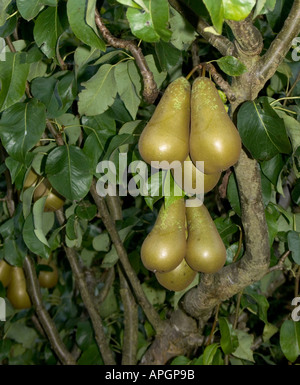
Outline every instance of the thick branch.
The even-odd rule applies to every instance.
[[[122,359],[122,365],[136,365],[137,361],[138,337],[138,308],[129,286],[120,266],[118,266],[118,270],[120,279],[120,293],[122,301],[124,308],[124,334],[123,338]]]
[[[153,74],[150,70],[140,47],[137,46],[133,41],[121,39],[117,38],[112,35],[104,24],[102,19],[97,9],[95,13],[95,18],[96,24],[103,37],[111,46],[115,48],[124,49],[130,51],[134,58],[143,78],[144,85],[144,89],[143,94],[145,100],[149,103],[154,103],[158,95],[158,91],[156,83]]]
[[[253,25],[252,18],[252,13],[246,19],[238,22],[230,20],[225,21],[230,27],[235,37],[236,41],[235,43],[238,51],[240,53],[252,56],[259,55],[263,48],[263,38],[261,32]]]
[[[243,150],[240,159],[235,169],[239,188],[242,212],[242,221],[244,228],[246,248],[245,254],[241,260],[225,267],[219,272],[213,275],[206,275],[203,280],[203,276],[198,287],[188,292],[184,298],[184,307],[187,313],[197,318],[201,318],[201,322],[205,323],[210,316],[212,311],[217,304],[228,299],[239,292],[246,287],[262,278],[266,272],[269,266],[270,250],[268,236],[268,229],[266,223],[262,199],[260,175],[259,168],[256,161],[248,158]]]
[[[282,29],[277,36],[266,53],[262,58],[259,67],[258,74],[263,84],[272,77],[278,67],[290,49],[292,45],[293,39],[299,35],[300,31],[300,0],[295,0],[292,8],[286,20]]]
[[[24,269],[26,276],[28,284],[28,291],[32,302],[39,319],[46,334],[54,351],[63,365],[75,365],[76,361],[67,349],[62,340],[57,330],[56,326],[54,322],[45,308],[43,302],[39,284],[35,269],[34,263],[31,257],[26,256],[24,263]]]
[[[235,51],[235,47],[233,43],[228,39],[224,36],[220,35],[216,35],[206,30],[210,26],[204,20],[200,18],[185,4],[178,0],[169,0],[169,4],[188,21],[201,36],[206,39],[208,43],[215,47],[221,54],[225,56],[229,55],[229,56],[233,55]]]
[[[146,315],[149,321],[156,330],[157,332],[164,328],[163,322],[160,318],[158,314],[150,303],[145,295],[138,278],[129,261],[127,253],[122,242],[115,226],[115,223],[110,214],[103,198],[99,196],[96,190],[96,184],[95,180],[94,180],[90,190],[95,203],[97,206],[102,220],[108,232],[115,247],[121,263],[124,269],[135,294],[137,299],[139,303]]]
[[[115,361],[111,350],[108,343],[106,334],[105,333],[103,323],[95,304],[93,297],[89,291],[87,285],[85,281],[85,277],[83,272],[78,261],[77,254],[75,250],[64,245],[64,249],[72,270],[73,275],[77,284],[79,288],[82,299],[89,314],[93,327],[95,334],[95,338],[97,342],[99,348],[105,365],[114,365]],[[57,211],[56,213],[58,221],[62,226],[65,222],[65,218],[62,211]]]

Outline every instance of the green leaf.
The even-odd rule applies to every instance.
[[[114,66],[107,64],[103,64],[100,68],[96,74],[92,78],[86,82],[82,84],[85,88],[79,95],[79,104],[78,102],[79,113],[82,115],[93,116],[101,114],[107,110],[109,106],[113,105],[117,92],[117,86],[115,81],[114,72]]]
[[[164,42],[165,41],[160,41],[155,45],[155,49],[160,66],[163,71],[168,71],[169,75],[170,74],[182,63],[182,52],[175,47],[170,43]]]
[[[117,0],[118,3],[131,7],[140,9],[141,7],[132,0]]]
[[[34,232],[34,224],[33,215],[29,214],[26,219],[24,224],[23,231],[23,238],[26,245],[30,251],[39,256],[48,259],[50,255],[50,248],[48,247],[39,240]]]
[[[276,4],[276,0],[258,0],[256,6],[255,11],[253,15],[253,18],[255,18],[259,15],[265,14],[269,12],[274,10]]]
[[[287,238],[288,240],[288,247],[291,252],[292,257],[295,263],[298,263],[296,264],[300,265],[300,240],[299,233],[295,231],[289,231],[288,234]]]
[[[219,345],[218,343],[214,343],[212,344],[207,346],[204,351],[203,354],[203,365],[212,365],[214,357],[218,349]]]
[[[222,71],[231,76],[240,76],[244,73],[247,72],[247,67],[236,58],[232,56],[224,56],[216,61]]]
[[[236,335],[237,334],[239,345],[237,349],[232,353],[235,357],[253,362],[254,362],[253,353],[252,349],[251,348],[253,344],[254,338],[254,336],[242,330],[235,330]]]
[[[45,55],[49,58],[54,58],[56,55],[56,46],[59,36],[63,33],[63,29],[58,16],[58,7],[49,7],[40,13],[35,23],[33,32],[35,41]]]
[[[27,154],[36,144],[40,139],[45,128],[46,118],[45,109],[44,105],[35,99],[31,99],[29,102],[16,104],[3,112],[0,122],[0,135],[3,145],[10,156],[16,160],[24,163]]]
[[[82,202],[78,205],[76,206],[75,211],[76,215],[81,219],[91,220],[95,217],[97,213],[97,209],[96,205],[91,205],[88,201],[86,202]]]
[[[43,1],[39,0],[17,0],[17,6],[19,11],[21,15],[24,19],[29,20],[33,19],[41,10],[44,6]]]
[[[145,58],[151,72],[153,73],[154,79],[156,83],[158,88],[160,88],[167,76],[167,72],[165,71],[159,72],[155,63],[155,59],[154,59],[153,55],[146,55]]]
[[[5,24],[8,14],[6,12],[7,7],[8,7],[11,2],[11,0],[2,0],[0,3],[0,26],[3,26]]]
[[[144,9],[128,8],[126,15],[129,22],[132,33],[140,39],[149,42],[156,42],[160,40],[160,38],[166,41],[169,41],[171,36],[171,31],[167,29],[169,18],[169,8],[167,0],[153,1],[155,0],[143,0],[140,4]]]
[[[25,92],[26,82],[29,71],[29,64],[25,62],[26,58],[24,54],[19,52],[13,53],[7,52],[5,55],[5,61],[0,61],[0,78],[1,82],[0,101],[0,112],[10,107],[17,102],[22,98]]]
[[[108,252],[110,247],[110,239],[107,233],[102,233],[97,236],[93,238],[93,243],[92,241],[93,247],[96,251],[103,251]]]
[[[46,167],[46,173],[50,183],[61,195],[70,200],[78,200],[84,198],[87,194],[90,188],[92,180],[92,174],[89,172],[90,168],[89,160],[81,148],[73,146],[60,146],[51,151],[47,158]]]
[[[127,109],[130,113],[133,119],[135,119],[139,106],[141,99],[139,95],[141,88],[140,76],[133,62],[124,62],[117,65],[114,71],[115,81],[116,79],[117,90],[119,95],[123,101]]]
[[[56,76],[48,77],[43,78],[43,77],[34,79],[31,86],[32,95],[37,98],[44,103],[47,109],[48,116],[53,118],[55,117],[59,117],[65,113],[69,108],[72,104],[77,95],[77,87],[76,80],[72,72],[68,72],[61,77]]]
[[[229,179],[227,187],[227,197],[233,210],[240,216],[241,216],[241,208],[239,194],[236,178],[234,174],[231,174],[229,178]]]
[[[187,365],[189,364],[191,360],[188,358],[184,356],[179,356],[175,358],[171,361],[170,365]]]
[[[19,266],[19,267],[23,266],[24,259],[28,251],[21,236],[16,237],[18,238],[12,239],[5,239],[4,245],[3,247],[4,257],[7,262],[14,266]]]
[[[40,241],[48,247],[50,248],[50,247],[44,233],[43,228],[43,218],[45,202],[47,198],[46,196],[42,197],[35,202],[33,206],[33,216],[34,228],[34,232],[36,236],[39,240]]]
[[[99,352],[99,350],[96,344],[97,343],[93,343],[82,353],[77,363],[79,364],[77,365],[103,365],[103,361]]]
[[[68,113],[65,114],[57,118],[56,121],[63,129],[63,131],[67,133],[68,139],[68,144],[71,145],[75,144],[79,138],[81,133],[81,128],[80,121],[78,117],[72,114]]]
[[[219,34],[221,34],[224,20],[224,11],[223,4],[222,0],[203,0],[204,3],[211,17],[211,19],[216,30]]]
[[[95,29],[90,26],[87,19],[92,12],[87,12],[87,7],[95,8],[95,1],[85,0],[68,0],[67,5],[67,12],[70,25],[76,37],[84,43],[92,47],[105,51],[106,47],[104,42],[98,35],[95,31]]]
[[[232,326],[225,317],[220,317],[219,320],[219,324],[221,336],[221,341],[220,339],[221,347],[222,349],[225,354],[230,354],[236,350],[238,346],[238,339],[234,332]]]
[[[166,290],[165,290],[161,288],[157,289],[158,288],[153,288],[153,286],[148,284],[145,281],[141,286],[149,302],[153,305],[159,305],[164,303],[165,302],[166,294]]]
[[[289,153],[291,148],[289,140],[287,136],[286,131],[281,119],[277,119],[269,110],[266,113],[262,108],[258,102],[247,102],[243,104],[238,113],[238,127],[243,143],[255,159],[262,160],[266,160],[270,159],[279,153]]]
[[[182,51],[187,50],[190,45],[194,41],[197,34],[194,29],[189,22],[184,19],[178,12],[174,11],[173,15],[170,19],[171,30],[172,32],[171,42],[178,50]]]
[[[270,181],[274,186],[276,186],[278,181],[279,176],[284,166],[284,162],[281,154],[278,154],[269,160],[265,161],[260,164],[262,172]]]
[[[256,4],[256,0],[223,0],[224,12],[224,18],[228,20],[231,20],[240,21],[244,19],[248,16],[255,5]]]
[[[280,329],[280,346],[284,355],[289,361],[294,362],[298,357],[300,353],[300,322],[295,322],[291,320],[285,320]]]

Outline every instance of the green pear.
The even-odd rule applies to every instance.
[[[204,172],[207,174],[213,174],[224,171],[237,162],[239,158],[241,150],[241,138],[235,126],[226,111],[223,103],[214,84],[210,79],[204,77],[200,77],[194,80],[192,88],[191,105],[191,123],[190,146],[190,156],[195,165],[197,161],[204,161]]]
[[[141,134],[138,145],[140,154],[144,161],[149,164],[154,161],[160,162],[165,161],[171,163],[175,161],[183,162],[187,157],[189,150],[190,111],[190,94],[191,90],[190,83],[183,76],[170,83],[156,108],[153,115]],[[167,165],[161,168],[170,169]],[[154,165],[153,167],[159,168]]]
[[[215,273],[223,267],[226,261],[226,248],[212,219],[206,207],[203,205],[196,207],[186,207],[188,229],[188,233],[186,257],[185,256],[186,261],[192,269],[204,273]]]
[[[153,228],[143,242],[141,250],[141,258],[144,265],[148,270],[155,272],[168,272],[176,268],[182,261],[185,255],[186,249],[186,230],[185,207],[185,200],[182,198],[172,203],[167,209],[162,205]]]

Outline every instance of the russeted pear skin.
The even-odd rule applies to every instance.
[[[182,261],[185,255],[186,249],[185,209],[185,203],[184,199],[179,199],[166,208],[162,205],[153,228],[143,242],[141,250],[141,258],[144,265],[148,270],[155,272],[168,272],[176,268]]]
[[[186,261],[192,269],[204,273],[215,273],[223,267],[226,261],[226,248],[210,215],[203,203],[200,207],[186,207],[188,229],[188,233],[186,257]]]
[[[197,194],[206,193],[212,190],[217,184],[220,178],[221,174],[220,172],[213,174],[205,174],[201,171],[195,167],[189,156],[182,165],[181,174],[180,176],[180,169],[178,168],[174,170],[172,168],[172,173],[175,181],[184,192],[191,195]],[[201,188],[201,187],[203,186],[203,192]]]
[[[192,88],[191,105],[191,122],[190,145],[190,156],[194,164],[198,161],[204,161],[204,172],[207,174],[212,174],[223,171],[227,169],[238,161],[241,150],[241,138],[235,126],[226,111],[222,101],[214,84],[210,79],[204,77],[200,77],[194,80]]]
[[[197,273],[197,272],[191,269],[184,259],[183,259],[179,266],[178,266],[173,270],[169,272],[165,273],[161,273],[157,272],[155,275],[158,281],[162,286],[171,291],[181,291],[187,288],[193,281]]]
[[[24,272],[22,267],[12,267],[12,272],[11,281],[8,287],[7,292],[7,297],[15,309],[25,309],[31,307],[31,303],[26,287],[26,282]]]
[[[2,260],[0,260],[0,282],[2,283],[3,287],[7,287],[9,284],[11,280],[11,276],[12,266],[7,263],[6,261]]]
[[[144,161],[149,164],[153,161],[161,162],[166,161],[170,163],[176,161],[183,162],[186,158],[189,152],[190,109],[190,96],[191,90],[190,83],[184,77],[180,77],[169,84],[157,106],[150,120],[144,129],[140,137],[138,145],[140,154]],[[170,167],[164,167],[167,169]]]

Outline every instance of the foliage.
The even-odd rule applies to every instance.
[[[197,42],[197,53],[203,62],[212,62],[228,82],[246,73],[247,67],[233,56],[221,56],[167,1],[99,0],[6,0],[0,4],[0,35],[8,43],[1,54],[0,69],[0,127],[1,153],[0,258],[15,266],[22,266],[26,255],[32,256],[38,265],[37,256],[47,259],[51,255],[59,267],[59,284],[53,289],[41,289],[44,304],[68,350],[76,348],[79,365],[104,363],[95,338],[93,326],[77,286],[63,245],[76,250],[87,283],[95,296],[96,307],[102,318],[106,334],[118,364],[124,347],[124,303],[120,294],[119,255],[101,218],[91,192],[92,180],[100,177],[99,161],[113,160],[117,171],[127,166],[119,162],[119,154],[126,154],[126,163],[141,159],[137,147],[139,135],[156,108],[143,99],[144,82],[137,62],[130,51],[107,44],[95,24],[95,7],[99,9],[109,31],[115,36],[132,41],[137,39],[160,92],[164,91],[169,83],[180,76],[186,76],[193,69],[192,52],[193,42]],[[236,123],[248,154],[257,160],[261,175],[263,200],[268,228],[271,254],[270,272],[239,294],[219,304],[217,328],[213,329],[213,316],[204,327],[205,344],[199,347],[194,356],[181,355],[168,362],[174,365],[246,365],[299,363],[300,347],[300,324],[291,319],[293,297],[299,296],[300,232],[300,158],[300,135],[299,62],[293,62],[290,51],[258,98],[244,103],[237,111]],[[166,172],[149,179],[156,194],[144,197],[121,196],[123,218],[116,221],[116,227],[145,295],[164,321],[170,310],[177,309],[184,294],[166,291],[143,266],[139,254],[142,242],[152,227],[163,199],[163,185]],[[6,300],[6,322],[0,322],[0,362],[11,365],[36,364],[54,365],[59,361],[46,336],[41,333],[33,308],[18,311]],[[257,28],[263,35],[267,49],[286,16],[278,10],[279,5],[290,8],[290,1],[185,0],[186,4],[212,26],[214,35],[222,34],[233,39],[226,20],[240,21],[251,15]],[[227,196],[220,197],[218,186],[204,197],[227,249],[227,266],[243,257],[244,244],[240,236],[242,229],[241,205],[236,177],[232,172],[227,188]],[[48,179],[52,186],[65,200],[64,211],[67,223],[61,225],[53,212],[43,212],[44,202],[32,202],[33,188],[22,189],[29,169]],[[144,312],[139,311],[136,359],[140,361],[156,335]],[[280,269],[272,269],[288,251]],[[0,282],[0,297],[6,297],[6,290]],[[10,211],[9,199],[15,202],[14,214]],[[107,278],[112,270],[115,274],[112,280]],[[199,283],[199,276],[191,286]]]

